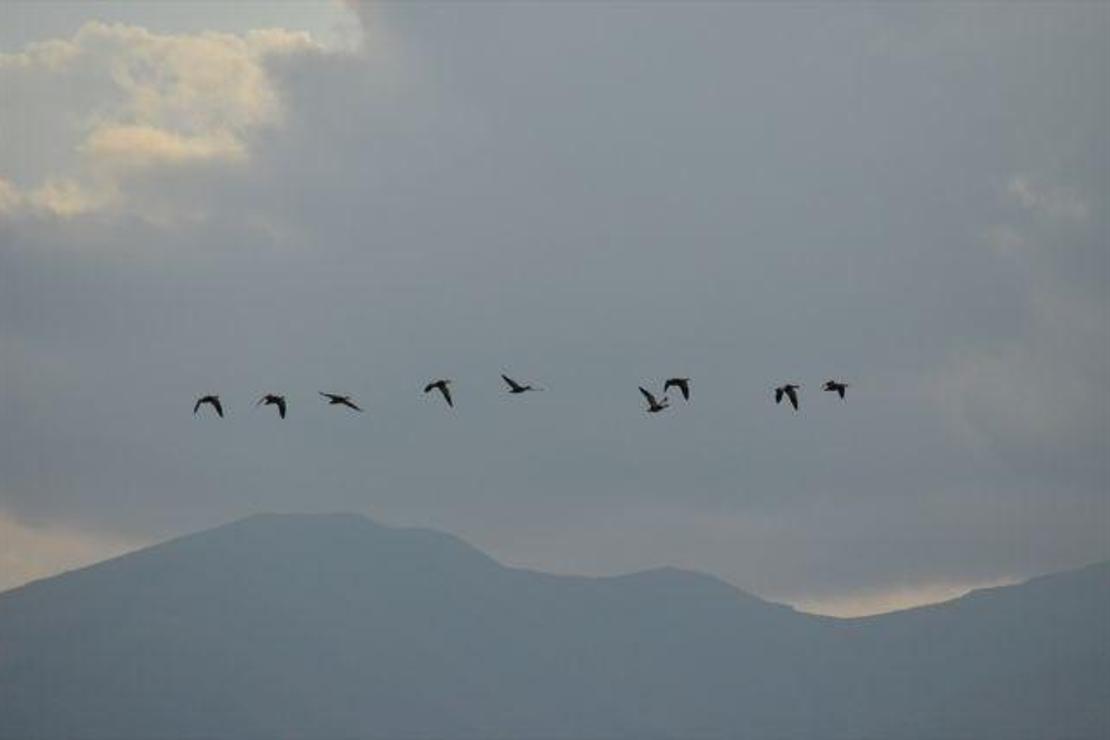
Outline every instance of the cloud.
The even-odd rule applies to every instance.
[[[1056,460],[1071,460],[1076,473],[1088,467],[1100,476],[1110,472],[1108,466],[1094,462],[1103,458],[1110,406],[1100,389],[1110,355],[1110,307],[1098,281],[1091,282],[1088,273],[1105,261],[1105,250],[1087,198],[1078,187],[1045,183],[1047,178],[1021,174],[1010,177],[1002,190],[1008,217],[983,230],[997,269],[1003,270],[1020,289],[1015,331],[1004,337],[986,337],[955,349],[937,376],[936,396],[960,429],[966,442],[1001,453],[1019,467]]]
[[[156,539],[261,510],[349,510],[458,532],[510,562],[577,572],[611,572],[667,563],[711,571],[759,594],[796,603],[973,585],[1081,564],[1106,556],[1107,408],[1100,391],[1107,358],[1105,84],[1106,37],[1087,16],[1047,27],[1043,10],[978,10],[958,55],[932,45],[881,65],[860,46],[876,10],[787,12],[771,6],[456,5],[389,3],[359,10],[367,32],[387,32],[398,54],[383,60],[377,37],[365,36],[359,53],[313,49],[295,32],[201,34],[211,14],[187,9],[190,33],[155,15],[126,27],[103,25],[4,57],[0,81],[0,340],[6,373],[0,387],[0,505],[15,517]],[[636,385],[675,371],[695,376],[695,399],[659,419],[640,412]],[[458,413],[446,417],[418,394],[423,379],[442,372],[459,380]],[[501,396],[500,369],[549,383],[552,390],[521,405]],[[373,411],[360,420],[327,413],[315,390],[350,390]],[[799,414],[782,413],[766,389],[798,375],[808,390]],[[189,417],[194,394],[215,389],[227,400],[227,423]],[[279,425],[249,405],[270,388],[290,393],[291,419]],[[814,389],[830,373],[854,383],[846,403]],[[902,27],[915,34],[919,15],[944,25],[947,13],[919,6]],[[297,26],[276,3],[273,17],[250,26]],[[1029,57],[1027,38],[1060,53]]]
[[[129,204],[132,180],[140,173],[196,165],[238,165],[250,159],[250,138],[256,130],[281,125],[283,114],[282,96],[267,65],[276,58],[325,51],[306,33],[274,28],[234,33],[159,34],[140,27],[88,22],[71,37],[30,44],[20,53],[0,55],[0,82],[10,91],[4,106],[12,108],[11,138],[22,142],[21,152],[4,151],[0,164],[6,188],[0,195],[0,214],[22,210],[65,218]],[[24,170],[18,179],[3,171],[6,163],[20,162]]]
[[[1076,222],[1084,221],[1088,217],[1089,206],[1076,189],[1059,186],[1046,186],[1034,182],[1028,175],[1015,175],[1008,182],[1004,193],[1023,208],[1036,214],[1055,219]]]
[[[19,209],[23,202],[23,196],[17,187],[4,178],[0,177],[0,215],[9,214],[14,212]]]
[[[23,69],[35,69],[60,70],[74,60],[80,53],[79,47],[73,42],[60,39],[53,39],[45,41],[32,43],[27,46],[24,51],[17,53],[0,53],[0,70]]]
[[[104,181],[97,187],[82,183],[74,179],[67,178],[52,178],[30,192],[23,201],[28,204],[38,213],[46,213],[63,218],[69,218],[100,209],[118,201],[118,192],[113,183]]]
[[[218,160],[240,161],[246,158],[246,150],[243,142],[230,132],[225,130],[201,136],[189,136],[145,125],[102,126],[91,133],[83,146],[82,151],[89,156],[118,166],[139,167],[158,165],[170,165]]]
[[[36,525],[23,522],[0,511],[0,592],[31,581],[122,554],[146,543],[95,535],[56,524]]]

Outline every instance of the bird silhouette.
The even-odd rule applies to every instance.
[[[775,396],[776,404],[780,403],[784,395],[788,398],[795,411],[798,409],[798,400],[797,391],[801,386],[798,384],[788,384],[775,388]]]
[[[842,400],[845,398],[845,394],[848,383],[831,380],[827,380],[822,389],[827,392],[836,392]]]
[[[501,377],[509,387],[509,392],[512,394],[519,394],[531,391],[540,391],[544,389],[538,388],[531,385],[522,385],[503,373]]]
[[[201,406],[205,404],[211,405],[221,419],[224,415],[222,405],[218,395],[212,394],[200,397],[195,403],[193,411],[194,415],[196,414]]]
[[[343,405],[355,411],[361,412],[362,410],[358,405],[351,401],[350,396],[322,392],[318,393],[329,400],[329,405]]]
[[[649,407],[645,410],[649,413],[657,413],[666,409],[669,405],[669,401],[666,397],[661,402],[649,391],[640,385],[639,389],[647,401]]]
[[[667,394],[670,388],[677,387],[680,391],[685,401],[688,401],[690,397],[690,389],[689,384],[690,378],[680,377],[676,377],[665,380],[664,389],[664,393]]]
[[[284,395],[271,394],[267,394],[260,399],[255,405],[276,405],[281,419],[284,419],[286,415],[286,401]]]
[[[438,389],[442,395],[449,407],[453,408],[453,401],[449,387],[452,381],[448,379],[441,379],[428,383],[423,390],[425,394],[429,393],[432,389]]]

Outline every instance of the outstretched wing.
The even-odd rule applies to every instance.
[[[845,399],[846,384],[839,384],[836,389],[838,394],[841,399]]]
[[[677,387],[683,395],[684,400],[689,400],[690,394],[688,378],[672,378],[667,380],[664,386],[664,393],[671,387]]]
[[[219,417],[223,418],[224,415],[222,406],[220,401],[217,396],[212,398],[208,399],[208,401],[215,409]]]
[[[203,402],[203,399],[197,399],[197,400],[194,406],[193,412],[194,416],[198,411],[200,407]]]
[[[279,416],[282,419],[284,419],[286,415],[286,402],[284,397],[278,397],[276,400],[276,404],[278,408]]]
[[[785,388],[785,392],[789,399],[791,404],[796,411],[798,408],[798,401],[797,394],[796,390],[792,387]]]
[[[423,390],[424,393],[428,393],[434,388],[436,388],[438,384],[435,382],[431,382],[426,385]]]
[[[447,403],[449,407],[453,408],[453,402],[452,398],[451,393],[446,383],[440,383],[438,387]]]
[[[318,392],[321,396],[325,398],[334,403],[337,402],[339,397],[333,394],[324,392]]]
[[[500,374],[503,379],[513,391],[520,391],[524,388],[518,383],[506,375],[504,374]]]
[[[649,404],[649,405],[653,407],[659,405],[655,397],[652,393],[641,386],[638,387],[638,388]]]
[[[343,397],[337,402],[348,407],[356,411],[362,411],[362,409],[348,398]]]
[[[781,403],[782,398],[784,394],[784,389],[780,387],[775,389],[775,400],[776,404]]]

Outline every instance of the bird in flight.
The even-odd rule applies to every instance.
[[[848,383],[831,380],[827,380],[822,389],[827,392],[836,392],[842,400],[845,398],[845,394]]]
[[[451,380],[447,379],[441,379],[428,383],[424,388],[425,395],[435,388],[439,390],[449,407],[453,408],[453,401],[449,387]]]
[[[668,393],[669,389],[676,386],[680,391],[685,401],[688,401],[690,397],[690,388],[689,386],[690,378],[682,377],[676,377],[665,380],[664,389],[664,394]]]
[[[539,391],[544,389],[538,388],[531,385],[522,385],[503,373],[501,377],[509,387],[509,392],[512,394],[519,394],[531,391]]]
[[[280,418],[284,419],[286,415],[286,401],[284,396],[275,394],[267,394],[260,399],[255,405],[276,405],[277,407]]]
[[[661,402],[649,391],[640,385],[639,390],[645,398],[648,404],[648,408],[645,410],[649,413],[657,413],[666,409],[669,405],[669,400],[665,397]]]
[[[798,400],[797,391],[801,385],[788,383],[775,389],[775,396],[776,404],[780,403],[784,395],[788,398],[795,411],[798,409]]]
[[[358,405],[351,401],[350,396],[322,392],[318,393],[329,400],[329,405],[343,405],[355,411],[361,412],[362,410]]]
[[[222,406],[218,395],[212,394],[200,397],[195,403],[193,411],[194,415],[196,414],[201,406],[205,404],[209,404],[213,407],[220,418],[224,417]]]

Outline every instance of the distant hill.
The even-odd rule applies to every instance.
[[[426,530],[388,528],[354,515],[260,515],[0,594],[0,739],[88,740],[440,738],[885,738],[1110,738],[1110,563],[971,594],[953,602],[871,618],[844,620],[808,615],[755,598],[711,577],[669,568],[610,578],[563,577],[505,567],[453,536]]]

